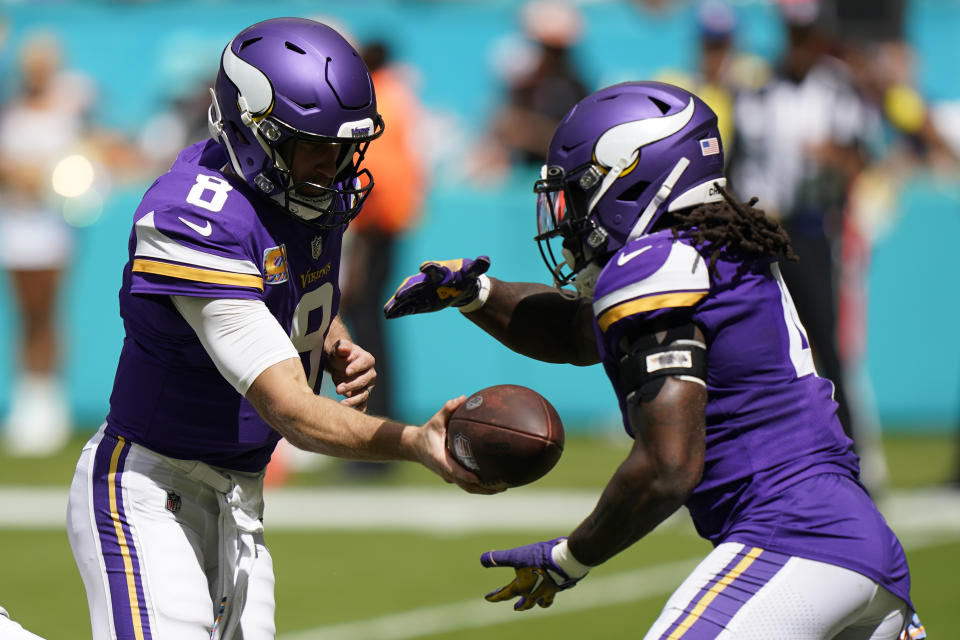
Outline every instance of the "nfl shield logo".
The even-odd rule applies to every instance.
[[[181,497],[176,493],[172,491],[168,491],[167,494],[166,505],[166,509],[171,512],[176,513],[180,510],[181,506]]]
[[[314,260],[318,260],[323,250],[322,237],[317,235],[312,241],[311,246],[311,253]]]
[[[479,466],[473,454],[470,439],[462,433],[458,433],[454,437],[453,445],[455,458],[466,468],[475,472],[479,470]]]

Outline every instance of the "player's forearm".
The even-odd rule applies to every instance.
[[[323,396],[316,396],[307,384],[299,360],[291,359],[271,366],[258,376],[245,396],[269,425],[298,448],[339,457],[372,460],[418,460],[418,428],[362,413]]]
[[[366,460],[417,460],[415,441],[418,428],[360,412],[345,406],[331,399],[311,394],[300,411],[276,411],[267,421],[292,444],[298,448],[337,457]]]
[[[568,542],[570,551],[579,562],[592,566],[599,565],[631,545],[654,529],[682,506],[689,494],[667,485],[648,484],[637,478],[634,470],[624,471],[622,465],[605,489],[594,511],[570,534]]]
[[[336,457],[367,460],[417,460],[415,443],[417,427],[362,413],[323,396],[313,396],[298,414],[283,413],[275,414],[273,426],[296,447]]]
[[[630,424],[636,438],[632,451],[613,475],[593,512],[570,536],[569,547],[575,558],[584,564],[596,565],[628,547],[652,530],[683,505],[699,482],[703,472],[705,451],[704,420],[706,389],[696,383],[670,378],[665,381],[654,399],[636,404],[628,403]]]
[[[465,315],[474,323],[513,351],[541,361],[582,365],[596,364],[599,360],[592,329],[590,305],[579,299],[565,296],[556,288],[537,283],[506,282],[491,278],[490,293],[483,308]]]

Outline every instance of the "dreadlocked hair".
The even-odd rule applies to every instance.
[[[707,203],[685,211],[674,212],[672,228],[675,237],[680,231],[693,230],[692,239],[697,246],[708,244],[711,249],[709,268],[714,272],[717,259],[723,255],[737,259],[780,255],[793,262],[798,259],[791,246],[789,236],[778,221],[767,216],[763,210],[755,208],[758,198],[752,198],[746,203],[737,202],[727,190],[715,182],[714,185],[723,196],[723,201]]]

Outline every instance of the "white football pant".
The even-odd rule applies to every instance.
[[[839,566],[744,546],[738,543],[725,543],[716,547],[670,597],[660,616],[645,636],[647,640],[896,640],[909,619],[909,607],[905,602],[865,576]]]
[[[70,491],[67,520],[70,543],[86,589],[94,640],[241,640],[272,640],[274,636],[274,577],[271,557],[264,543],[262,529],[262,474],[227,472],[199,462],[174,460],[106,433],[102,428],[83,448]]]

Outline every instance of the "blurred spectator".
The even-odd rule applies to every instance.
[[[375,187],[365,202],[361,214],[350,223],[345,239],[341,311],[354,340],[374,355],[379,374],[376,387],[367,403],[367,412],[379,416],[395,415],[394,398],[397,369],[393,366],[392,349],[388,340],[382,306],[392,292],[388,288],[393,282],[391,277],[397,241],[418,222],[427,187],[427,176],[414,134],[423,108],[411,86],[409,72],[392,61],[390,48],[384,41],[372,41],[361,49],[361,54],[371,73],[379,111],[385,122],[384,134],[368,150],[364,163],[375,177]],[[384,472],[389,464],[348,462],[349,470]]]
[[[0,185],[3,191],[0,212],[0,260],[9,275],[20,323],[19,373],[13,389],[12,404],[6,426],[6,444],[11,455],[48,455],[62,448],[72,429],[69,407],[59,373],[61,347],[56,311],[62,276],[71,259],[72,235],[62,216],[63,199],[52,183],[55,169],[68,159],[80,168],[73,174],[90,173],[92,166],[86,156],[81,155],[87,131],[85,118],[95,95],[89,78],[62,68],[60,43],[53,34],[44,32],[28,37],[19,53],[20,90],[0,112]]]
[[[658,75],[657,79],[688,89],[702,98],[716,112],[722,140],[726,149],[733,141],[733,106],[735,93],[744,89],[755,89],[763,85],[769,78],[769,66],[761,58],[738,51],[735,42],[737,23],[736,13],[728,3],[718,0],[705,0],[697,7],[697,67],[691,75],[678,70],[668,70]]]
[[[934,118],[932,109],[916,87],[914,54],[910,44],[899,38],[885,40],[847,43],[843,50],[844,58],[852,70],[858,87],[863,95],[874,104],[883,117],[892,135],[885,148],[884,166],[897,165],[897,176],[921,166],[949,172],[957,170],[958,156]]]
[[[632,0],[633,3],[652,12],[665,12],[670,8],[671,0]]]
[[[172,95],[167,108],[151,117],[144,126],[139,134],[138,145],[140,152],[145,159],[156,165],[158,170],[170,165],[181,149],[190,144],[206,139],[209,135],[207,117],[207,110],[211,104],[208,83],[199,84],[191,84],[181,88]]]
[[[850,43],[844,49],[844,57],[849,62],[861,91],[883,116],[889,134],[884,149],[883,159],[862,172],[851,187],[850,208],[844,232],[843,268],[839,315],[841,349],[848,364],[860,363],[860,388],[872,396],[872,387],[862,365],[865,353],[864,318],[867,306],[866,283],[871,249],[875,239],[891,227],[900,189],[918,169],[930,169],[957,182],[960,159],[934,118],[932,110],[916,87],[913,50],[901,37],[889,37]],[[960,441],[959,439],[952,481],[960,487]],[[879,418],[874,414],[871,418],[879,425]]]
[[[838,270],[849,186],[867,163],[867,151],[880,132],[879,113],[856,92],[849,68],[828,53],[829,39],[817,3],[808,1],[783,2],[781,9],[787,32],[787,45],[773,76],[760,90],[739,93],[734,109],[735,133],[730,174],[737,193],[758,195],[760,206],[780,218],[801,261],[780,266],[807,334],[820,374],[834,383],[839,419],[860,453],[865,483],[879,486],[885,481],[886,468],[879,447],[865,446],[874,441],[863,433],[851,413],[849,389],[837,341]]]
[[[208,128],[208,109],[211,103],[210,90],[210,77],[216,73],[216,67],[209,62],[218,59],[223,47],[219,39],[191,32],[172,31],[162,34],[158,41],[159,53],[159,66],[156,80],[163,89],[166,103],[161,110],[151,115],[139,131],[137,145],[142,156],[151,163],[151,174],[155,175],[167,169],[182,149],[192,143],[204,140],[210,136]]]
[[[496,110],[481,149],[474,160],[476,165],[470,172],[480,179],[497,179],[503,177],[512,166],[517,165],[539,168],[543,164],[554,130],[567,111],[588,93],[587,85],[571,60],[571,49],[580,41],[583,25],[582,16],[574,6],[566,2],[554,0],[535,0],[522,6],[520,18],[528,48],[522,46],[511,51],[497,63],[507,83],[507,93],[503,104]]]

